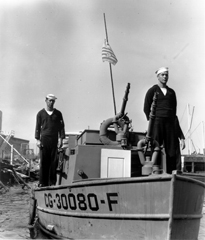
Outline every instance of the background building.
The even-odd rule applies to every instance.
[[[10,159],[11,157],[12,151],[12,147],[11,147],[12,145],[14,149],[18,151],[21,155],[25,157],[29,154],[28,151],[30,150],[29,147],[29,141],[27,140],[14,137],[13,133],[12,133],[8,135],[1,134],[2,137],[0,137],[0,159]],[[13,158],[16,159],[20,159],[21,157],[19,155],[16,151],[13,151]],[[6,141],[3,140],[5,139]]]

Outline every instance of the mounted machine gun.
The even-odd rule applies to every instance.
[[[137,145],[138,153],[141,164],[143,165],[142,170],[142,175],[146,175],[152,172],[153,165],[156,165],[159,154],[161,150],[158,142],[152,138],[152,133],[154,125],[154,123],[156,108],[157,97],[158,93],[156,92],[155,92],[152,103],[149,118],[148,130],[145,138],[139,141]]]
[[[128,143],[127,138],[128,140],[128,134],[129,130],[131,127],[131,121],[125,113],[126,104],[128,100],[128,96],[130,87],[130,83],[128,83],[126,88],[125,93],[122,104],[121,109],[121,111],[112,118],[110,118],[106,120],[101,124],[100,129],[100,141],[105,145],[120,145],[124,148],[126,148],[128,147]],[[109,139],[107,133],[107,129],[112,125],[113,125],[116,133],[116,141],[113,141]]]

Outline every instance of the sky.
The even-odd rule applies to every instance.
[[[34,136],[36,116],[37,112],[45,107],[45,96],[50,93],[56,95],[57,99],[54,107],[62,112],[65,123],[66,132],[78,132],[87,129],[98,129],[103,121],[114,116],[114,109],[109,64],[102,61],[101,51],[105,36],[105,29],[103,16],[105,12],[109,43],[118,59],[118,63],[112,67],[114,90],[117,112],[120,111],[123,98],[127,84],[130,83],[130,91],[125,111],[132,120],[134,131],[145,132],[148,126],[143,109],[144,96],[149,88],[158,82],[155,73],[158,68],[164,66],[169,68],[169,77],[168,86],[175,90],[177,97],[177,114],[183,131],[186,137],[188,136],[189,122],[192,122],[190,134],[193,145],[187,140],[187,149],[201,151],[204,146],[203,123],[205,119],[205,74],[204,70],[205,42],[205,27],[204,0],[118,0],[0,0],[0,110],[3,114],[2,129],[5,132],[15,131],[15,137],[30,140],[30,148],[35,148],[35,140]]]

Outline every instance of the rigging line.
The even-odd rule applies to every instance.
[[[199,126],[201,123],[201,121],[194,130],[190,133],[190,138],[191,136]],[[186,136],[189,131],[184,135]]]
[[[180,123],[181,123],[184,116],[186,110],[186,106],[185,105],[184,111],[181,118],[180,119]]]
[[[196,153],[197,151],[192,139],[191,138],[191,142],[193,147],[195,151]]]
[[[199,144],[199,139],[196,139],[195,142],[195,149],[200,149]],[[192,142],[193,142],[193,141],[192,140]]]

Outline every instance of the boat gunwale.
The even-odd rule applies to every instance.
[[[187,182],[191,182],[204,187],[205,189],[205,183],[199,180],[195,179],[190,176],[187,176],[175,174],[168,174],[154,175],[155,174],[148,176],[144,177],[140,177],[128,178],[130,177],[124,178],[97,178],[93,179],[79,180],[72,183],[73,184],[61,185],[49,186],[38,188],[40,187],[34,188],[34,191],[56,190],[57,190],[69,188],[75,188],[92,186],[107,185],[125,183],[123,184],[142,182],[148,182],[167,181],[171,181],[175,175],[178,180],[182,180]]]
[[[82,180],[73,182],[72,184],[63,185],[47,186],[39,188],[40,187],[34,188],[34,191],[55,190],[59,189],[74,188],[91,186],[107,185],[124,183],[126,184],[131,183],[144,182],[148,182],[167,181],[171,181],[173,175],[163,174],[163,176],[161,175],[162,176],[157,175],[152,177],[153,176],[140,177],[128,178],[130,177],[122,178],[99,178]]]
[[[199,185],[203,186],[205,189],[205,182],[200,181],[200,180],[195,179],[190,176],[178,175],[177,174],[175,175],[177,179],[182,180],[186,180],[186,182],[191,182],[196,184]]]

